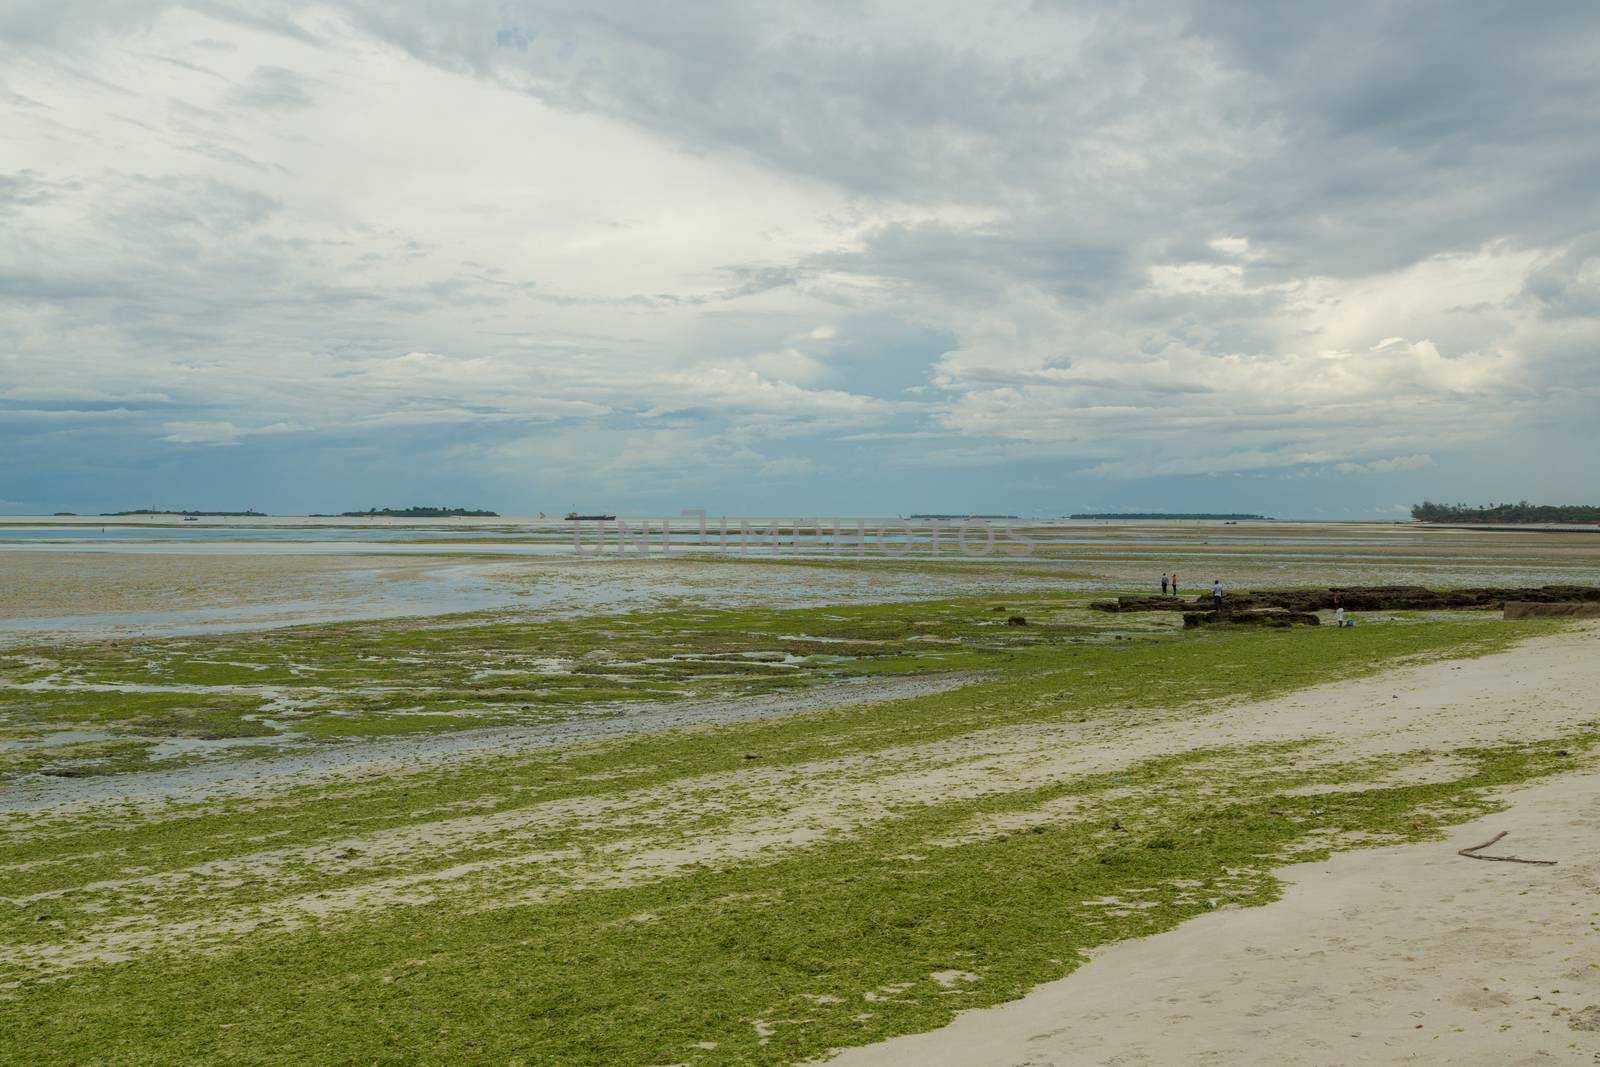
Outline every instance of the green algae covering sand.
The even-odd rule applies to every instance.
[[[136,685],[261,701],[296,699],[307,676],[327,703],[304,718],[374,723],[408,712],[373,695],[409,681],[451,709],[494,703],[503,683],[472,689],[476,671],[543,673],[543,659],[578,660],[596,650],[637,670],[607,670],[618,686],[755,700],[770,686],[807,687],[825,676],[954,673],[962,685],[935,693],[539,749],[476,750],[452,761],[404,760],[313,780],[252,780],[197,801],[69,802],[0,814],[0,1063],[796,1063],[837,1048],[940,1025],[959,1009],[996,1003],[1072,970],[1092,946],[1166,929],[1199,912],[1272,900],[1275,866],[1341,849],[1424,839],[1499,802],[1497,788],[1594,763],[1597,712],[1559,687],[1537,708],[1428,702],[1442,684],[1493,697],[1522,663],[1557,679],[1590,633],[1541,622],[1403,619],[1345,630],[1221,633],[1108,630],[1070,597],[777,612],[687,611],[536,628],[461,620],[447,627],[358,626],[250,637],[33,650],[10,661],[11,684]],[[186,705],[76,714],[110,732],[168,728]],[[257,713],[223,702],[184,722],[255,722]],[[357,743],[297,730],[311,747]]]
[[[266,740],[287,751],[330,740],[548,724],[574,718],[625,714],[629,705],[737,698],[803,690],[819,682],[988,670],[1041,650],[1168,632],[1171,620],[1110,620],[1081,610],[1081,597],[1016,598],[1005,613],[987,599],[771,611],[697,609],[572,620],[508,621],[477,616],[312,627],[259,633],[42,646],[0,651],[0,779],[33,772],[77,776],[120,772],[143,761],[147,769],[218,757],[259,755]],[[156,745],[159,738],[241,742],[208,746]],[[1004,625],[1016,611],[1030,613],[1027,628]],[[107,744],[118,746],[119,759],[105,754]]]

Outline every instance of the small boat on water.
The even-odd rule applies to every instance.
[[[608,521],[615,520],[616,516],[603,514],[581,515],[574,511],[566,514],[565,519],[575,521]]]

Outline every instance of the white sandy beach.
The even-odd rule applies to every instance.
[[[1339,854],[1327,861],[1284,868],[1284,899],[1262,908],[1220,910],[1162,935],[1108,947],[1074,973],[1009,1004],[965,1014],[943,1029],[848,1051],[831,1061],[837,1067],[1053,1067],[1242,1063],[1328,1065],[1423,1063],[1518,1065],[1600,1062],[1600,771],[1555,778],[1508,794],[1511,809],[1456,828],[1446,841]],[[1410,691],[1416,708],[1460,707],[1459,682],[1434,669],[1440,692]],[[1508,836],[1484,853],[1558,860],[1555,866],[1473,861],[1456,850],[1485,842],[1502,830]],[[1487,662],[1542,658],[1552,647],[1536,645],[1466,666],[1470,678]],[[1600,693],[1600,656],[1566,664],[1588,675],[1590,692]],[[1531,694],[1542,690],[1535,676],[1526,678]],[[1382,689],[1382,678],[1356,684]]]

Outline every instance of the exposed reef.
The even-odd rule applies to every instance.
[[[1320,590],[1265,590],[1226,595],[1225,609],[1233,613],[1264,609],[1306,613],[1343,607],[1350,611],[1400,610],[1499,609],[1509,602],[1536,604],[1600,603],[1600,587],[1559,585],[1528,588],[1506,588],[1494,587],[1435,590],[1414,586],[1333,587]],[[1109,612],[1194,611],[1201,608],[1209,615],[1213,606],[1208,592],[1189,599],[1173,596],[1122,597],[1092,602],[1093,609]]]

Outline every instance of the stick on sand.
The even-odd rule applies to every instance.
[[[1476,860],[1507,862],[1541,865],[1555,865],[1560,861],[1525,859],[1514,856],[1489,856],[1476,854],[1481,850],[1495,844],[1507,835],[1507,831],[1502,831],[1489,840],[1479,845],[1458,850],[1458,854]]]

